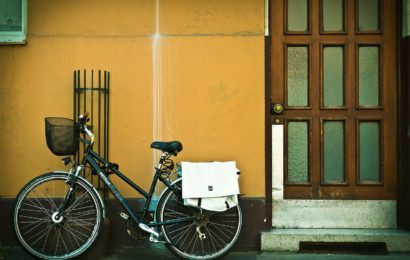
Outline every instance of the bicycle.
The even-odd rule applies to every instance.
[[[119,165],[105,160],[93,150],[94,134],[87,126],[88,112],[79,117],[78,124],[73,120],[65,118],[46,118],[46,138],[48,147],[55,155],[76,155],[80,141],[85,144],[84,156],[79,164],[70,157],[63,158],[65,164],[72,163],[70,172],[54,171],[41,175],[28,182],[19,193],[16,199],[13,211],[13,229],[19,244],[30,254],[41,259],[66,259],[79,256],[92,246],[101,230],[101,224],[105,214],[104,201],[93,185],[79,174],[88,166],[105,184],[127,213],[120,213],[122,217],[130,219],[151,242],[164,244],[173,253],[179,257],[193,259],[213,259],[229,254],[241,234],[242,212],[239,204],[224,212],[214,212],[184,205],[182,197],[181,177],[171,181],[170,175],[176,172],[174,161],[170,158],[182,151],[182,145],[179,141],[167,142],[152,142],[151,148],[162,151],[149,192],[148,193],[119,171]],[[143,212],[137,212],[133,210],[110,179],[109,174],[114,174],[146,198]],[[166,185],[159,198],[155,212],[149,212],[150,205],[158,180]],[[80,139],[80,132],[84,137]]]

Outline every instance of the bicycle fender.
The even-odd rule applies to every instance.
[[[158,199],[158,201],[160,201],[165,192],[170,188],[168,187],[166,187],[161,193]],[[173,185],[177,182],[180,181],[182,181],[182,178],[179,178],[177,179],[170,184]],[[155,211],[155,213],[158,209],[159,204],[157,204]],[[156,222],[156,214],[154,214],[154,219]]]

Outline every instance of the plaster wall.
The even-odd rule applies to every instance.
[[[265,162],[264,135],[264,0],[258,0],[134,0],[111,1],[107,0],[29,0],[28,5],[28,31],[27,44],[22,46],[0,45],[0,163],[2,167],[0,197],[14,197],[25,183],[39,174],[56,169],[64,169],[59,159],[46,148],[43,117],[52,116],[72,117],[72,93],[73,71],[77,69],[100,69],[111,71],[110,144],[110,160],[120,164],[120,169],[144,188],[148,188],[152,175],[152,166],[156,156],[148,146],[155,139],[182,141],[185,150],[175,159],[191,161],[236,160],[242,172],[240,180],[241,192],[249,197],[264,197]],[[126,196],[135,196],[135,192],[119,185]]]

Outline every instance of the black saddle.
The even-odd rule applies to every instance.
[[[171,153],[175,155],[183,149],[182,144],[181,142],[177,141],[166,142],[162,142],[156,141],[151,144],[151,148],[157,149],[162,151],[165,152]]]

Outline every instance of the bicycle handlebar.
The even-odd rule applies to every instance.
[[[89,112],[85,112],[85,113],[79,116],[79,123],[84,124],[89,121]]]
[[[79,116],[79,119],[80,129],[89,136],[91,140],[91,144],[95,143],[94,142],[94,139],[95,137],[93,133],[88,128],[86,124],[89,120],[89,114],[90,113],[86,112],[85,113]]]

